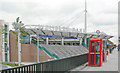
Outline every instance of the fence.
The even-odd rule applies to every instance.
[[[40,29],[45,30],[56,31],[60,31],[69,32],[67,31],[72,32],[79,32],[80,33],[85,32],[85,29],[80,28],[82,29],[76,28],[71,28],[67,27],[55,26],[42,25],[25,25],[25,27],[29,29],[29,28],[32,29],[38,29],[42,30]]]
[[[6,69],[5,69],[1,71],[0,72],[1,73],[39,73],[37,72],[42,73],[46,73],[48,71],[52,73],[56,71],[62,71],[67,72],[69,70],[74,69],[74,68],[79,66],[87,62],[88,61],[87,57],[88,59],[88,54],[84,54],[84,55],[75,56],[73,57],[67,58],[56,60],[44,62],[30,65],[22,66],[14,68]]]

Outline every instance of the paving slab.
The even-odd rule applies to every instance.
[[[104,62],[101,67],[90,67],[88,66],[81,70],[80,67],[75,68],[74,71],[118,71],[118,50],[116,49],[114,49],[111,55],[110,53],[107,57],[107,62]]]

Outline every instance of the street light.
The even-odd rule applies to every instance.
[[[22,28],[24,24],[23,24],[21,20],[19,23],[19,17],[15,20],[17,21],[12,23],[14,24],[12,24],[14,28],[18,33],[18,62],[20,67],[21,61],[21,44],[20,39],[21,41],[20,34],[21,36],[20,30],[21,26]]]

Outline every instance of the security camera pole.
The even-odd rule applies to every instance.
[[[20,67],[21,61],[21,44],[20,39],[21,41],[20,34],[21,36],[20,29],[24,24],[23,24],[21,20],[19,23],[19,17],[15,20],[17,21],[12,23],[14,24],[12,24],[15,29],[18,33],[18,62]]]

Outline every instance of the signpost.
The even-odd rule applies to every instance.
[[[96,32],[98,36],[100,33],[100,31],[98,30]]]

